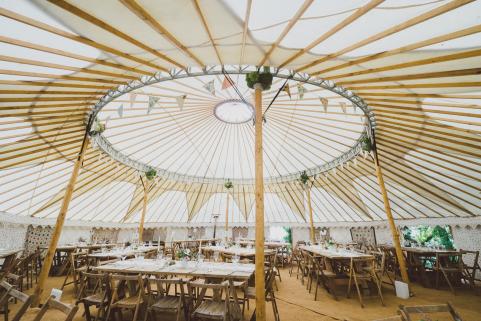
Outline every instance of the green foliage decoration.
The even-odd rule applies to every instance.
[[[254,85],[257,83],[261,84],[263,90],[269,90],[271,87],[273,79],[273,75],[270,72],[270,71],[269,67],[264,67],[262,72],[255,71],[250,73],[246,74],[246,82],[248,87],[252,89],[254,89]]]
[[[224,186],[226,189],[230,189],[233,188],[233,184],[229,179],[225,182]]]
[[[155,169],[151,168],[146,172],[145,171],[145,175],[148,180],[153,180],[157,175],[157,173]]]

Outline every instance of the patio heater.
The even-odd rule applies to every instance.
[[[212,217],[214,220],[214,225],[213,238],[215,241],[216,236],[216,232],[217,220],[219,218],[219,214],[213,214]]]

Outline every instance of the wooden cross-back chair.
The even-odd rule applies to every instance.
[[[462,255],[464,273],[466,281],[468,282],[471,288],[476,289],[476,281],[481,281],[477,276],[477,273],[481,274],[481,267],[479,261],[479,251],[461,250],[460,251]],[[471,261],[473,263],[467,263]]]
[[[108,308],[106,320],[109,320],[110,315],[117,313],[121,320],[122,318],[122,309],[131,310],[133,314],[132,318],[128,320],[136,321],[141,313],[144,312],[144,308],[146,304],[146,300],[144,288],[144,278],[140,275],[119,275],[115,274],[110,276],[112,294],[110,303]]]
[[[350,261],[349,272],[349,280],[348,284],[347,297],[351,296],[350,295],[352,283],[354,283],[355,287],[357,291],[358,297],[361,307],[364,307],[361,285],[360,283],[366,283],[370,282],[374,284],[381,302],[383,306],[385,306],[381,288],[381,283],[375,271],[375,257],[367,258],[356,258],[352,257]]]
[[[276,299],[274,289],[275,276],[275,272],[270,268],[266,268],[264,278],[265,276],[265,298],[266,302],[271,302],[274,317],[275,321],[280,321],[280,319]],[[247,298],[254,300],[256,299],[256,292],[255,287],[247,287],[246,292]],[[249,309],[249,301],[247,301],[248,307]],[[256,314],[254,313],[253,317]]]
[[[317,300],[318,287],[321,285],[325,288],[327,292],[331,294],[335,300],[338,300],[336,293],[336,288],[335,284],[336,274],[333,272],[327,269],[324,257],[316,256],[312,256],[312,263],[313,267],[314,275],[316,282],[315,295],[314,300]]]
[[[0,278],[2,278],[6,275],[11,272],[15,265],[17,256],[17,253],[13,253],[5,257],[1,267],[0,270]]]
[[[445,280],[453,294],[456,294],[454,288],[453,283],[457,284],[461,284],[461,281],[464,275],[464,266],[461,252],[450,252],[446,253],[436,253],[436,261],[435,265],[434,270],[436,274],[436,288],[439,288],[439,283],[441,274]]]
[[[49,310],[56,310],[60,312],[65,315],[64,321],[71,321],[74,317],[78,310],[78,306],[76,305],[65,304],[51,296],[45,304],[42,307],[32,321],[40,321]],[[51,319],[46,320],[52,320]]]
[[[8,305],[11,298],[13,298],[17,301],[23,302],[22,303],[19,308],[11,320],[14,321],[19,321],[26,311],[32,302],[34,295],[28,295],[18,290],[12,285],[4,281],[0,281],[0,307],[3,307],[3,311],[5,314],[5,318],[4,316],[5,321],[8,321],[9,317],[9,307]]]
[[[108,306],[110,302],[112,293],[111,292],[109,276],[105,273],[94,273],[82,272],[81,274],[79,294],[79,299],[76,304],[83,303],[85,312],[86,320],[91,321],[90,307],[93,306],[97,308],[97,312],[94,320],[103,320],[106,315]]]
[[[66,275],[63,283],[60,290],[63,290],[65,286],[73,284],[74,288],[74,292],[77,297],[80,279],[80,272],[87,271],[88,267],[88,252],[79,251],[81,252],[73,252],[69,254],[69,262],[70,260],[68,271]],[[71,281],[68,279],[71,278]]]
[[[241,320],[242,314],[239,303],[237,298],[237,294],[231,281],[224,281],[223,283],[217,284],[194,282],[188,282],[189,295],[193,300],[193,304],[190,315],[190,320],[212,320],[235,321]],[[218,293],[218,295],[214,295],[210,298],[206,298],[206,291],[211,291],[214,293]]]
[[[157,315],[161,315],[168,314],[176,316],[176,321],[180,321],[183,314],[186,321],[188,318],[188,306],[186,298],[185,287],[186,283],[181,279],[171,279],[159,278],[155,278],[148,278],[146,282],[147,298],[147,309],[145,318],[149,317],[153,320],[157,320]],[[179,286],[179,295],[175,295],[169,294],[169,290],[173,284],[177,293],[177,286]]]
[[[429,318],[428,314],[439,313],[448,313],[451,317],[453,321],[463,321],[457,312],[449,302],[445,304],[435,305],[427,305],[409,306],[405,306],[401,305],[399,308],[399,313],[400,311],[402,317],[407,321],[415,321],[419,318],[413,319],[413,315],[417,314],[421,314],[421,318]]]

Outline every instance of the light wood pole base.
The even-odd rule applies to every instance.
[[[68,184],[65,190],[65,194],[61,206],[56,222],[50,243],[45,256],[42,267],[34,293],[35,296],[31,306],[34,307],[39,306],[40,302],[40,297],[44,289],[53,261],[58,243],[63,227],[73,193],[75,184],[83,162],[84,157],[88,144],[88,132],[90,127],[88,124],[85,132],[81,147],[76,159],[74,165]],[[91,124],[91,118],[88,123]]]
[[[256,303],[256,321],[264,321],[266,320],[264,267],[264,194],[263,171],[263,163],[262,128],[263,124],[262,105],[262,86],[256,83],[254,87],[255,91],[255,194],[256,214],[255,247],[255,281]]]
[[[147,210],[148,199],[150,183],[147,179],[144,181],[141,176],[141,182],[143,186],[144,191],[143,204],[140,221],[138,233],[139,233],[139,243],[143,243],[143,233],[144,227],[145,217]]]
[[[227,242],[229,238],[228,235],[229,220],[228,216],[229,204],[229,191],[227,191],[226,196],[226,201],[225,218],[225,241]]]
[[[312,244],[316,243],[315,242],[315,231],[313,221],[313,212],[311,200],[311,187],[306,184],[305,186],[306,190],[308,205],[309,209],[310,227],[310,239]]]
[[[394,221],[387,192],[383,178],[381,167],[379,161],[377,152],[376,141],[374,132],[372,132],[373,147],[374,153],[374,161],[378,182],[382,195],[385,208],[386,214],[389,224],[393,240],[393,242],[400,270],[402,281],[409,284],[409,278],[407,272],[405,259],[401,247],[399,233]]]

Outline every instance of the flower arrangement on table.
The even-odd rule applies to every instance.
[[[178,249],[176,253],[176,258],[180,260],[186,260],[190,259],[192,253],[191,253],[190,249],[180,248],[182,249]]]

